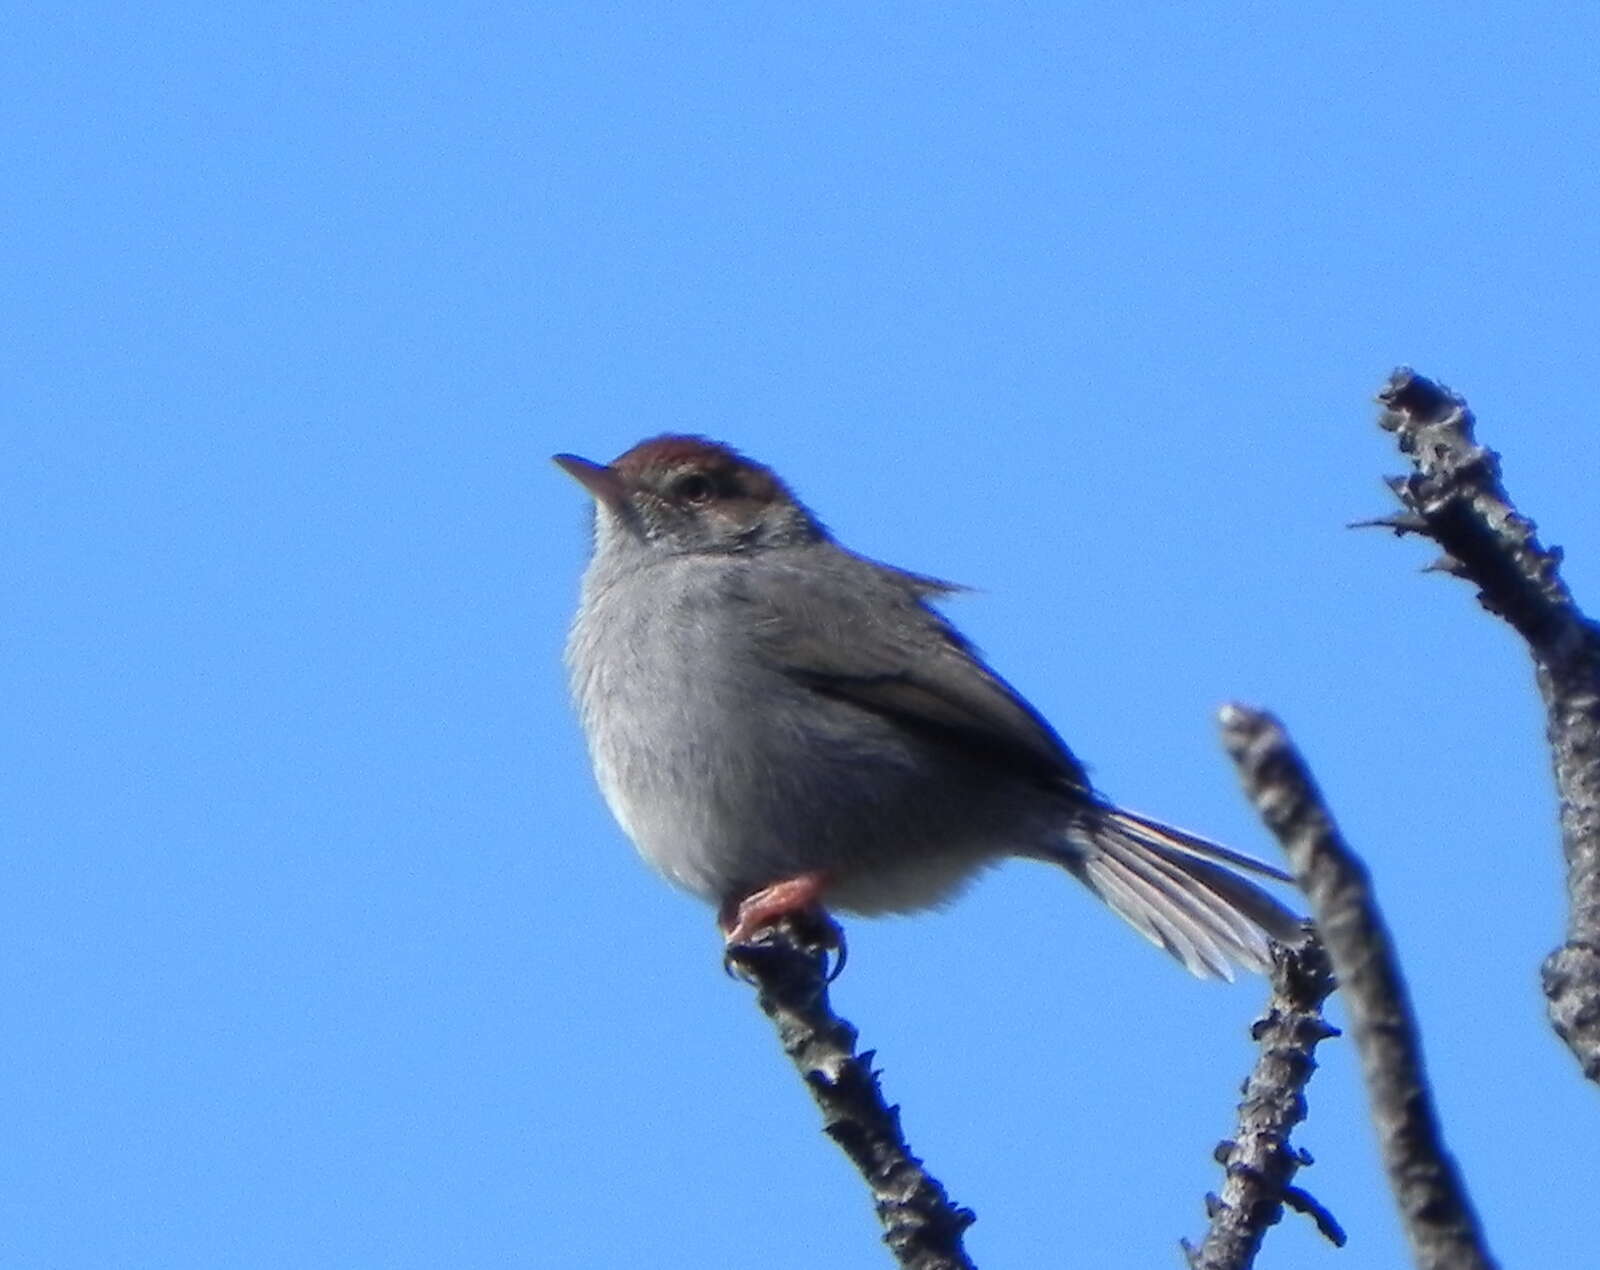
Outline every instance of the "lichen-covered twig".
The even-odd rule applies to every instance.
[[[867,1182],[888,1246],[901,1266],[913,1270],[974,1270],[962,1246],[963,1231],[975,1220],[972,1211],[956,1205],[910,1150],[901,1131],[898,1108],[886,1104],[872,1068],[873,1052],[856,1053],[857,1030],[831,1011],[827,992],[830,940],[789,918],[765,929],[754,941],[729,947],[728,966],[757,988],[759,1006],[777,1028],[781,1043],[822,1112],[825,1130],[844,1151]]]
[[[1385,1166],[1417,1265],[1424,1270],[1486,1270],[1494,1266],[1460,1175],[1445,1147],[1426,1078],[1419,1039],[1408,995],[1364,865],[1343,841],[1304,762],[1277,721],[1268,714],[1230,705],[1222,711],[1223,742],[1238,768],[1247,794],[1283,847],[1329,957],[1349,1015]]]
[[[1511,624],[1528,643],[1547,714],[1547,730],[1558,790],[1569,903],[1567,939],[1543,964],[1543,982],[1551,1021],[1590,1079],[1600,1084],[1600,628],[1580,611],[1559,575],[1560,550],[1540,545],[1533,524],[1514,508],[1501,482],[1498,455],[1475,442],[1473,417],[1463,398],[1406,368],[1396,371],[1378,398],[1385,407],[1379,425],[1393,433],[1415,471],[1389,482],[1406,510],[1377,524],[1430,537],[1444,550],[1436,567],[1474,582],[1485,607]]]
[[[1292,1183],[1297,1171],[1310,1157],[1290,1144],[1290,1132],[1306,1117],[1305,1088],[1316,1067],[1314,1054],[1317,1043],[1338,1033],[1322,1018],[1322,1005],[1335,984],[1325,951],[1311,935],[1300,947],[1275,947],[1270,997],[1265,1013],[1255,1022],[1251,1034],[1261,1047],[1260,1057],[1245,1084],[1234,1137],[1218,1145],[1217,1159],[1226,1172],[1221,1194],[1207,1197],[1209,1228],[1199,1248],[1183,1243],[1192,1270],[1246,1270],[1253,1264],[1267,1230],[1280,1219],[1284,1205],[1309,1213],[1325,1235],[1338,1246],[1345,1237],[1331,1215]]]

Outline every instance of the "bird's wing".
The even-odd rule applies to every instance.
[[[827,570],[797,567],[746,575],[734,594],[748,606],[746,617],[766,659],[814,691],[886,717],[908,728],[1056,784],[1089,788],[1084,770],[1049,724],[982,660],[974,648],[925,600],[957,588],[847,555]]]

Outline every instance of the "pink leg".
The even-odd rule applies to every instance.
[[[836,932],[837,928],[822,909],[820,901],[827,879],[824,873],[804,874],[777,882],[740,899],[726,901],[719,911],[718,920],[729,945],[747,942],[761,930],[780,918],[791,915],[803,915],[819,921],[824,928]]]

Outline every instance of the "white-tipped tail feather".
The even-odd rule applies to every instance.
[[[1292,944],[1300,938],[1300,918],[1265,891],[1231,870],[1241,868],[1283,881],[1291,880],[1279,870],[1219,845],[1129,811],[1105,807],[1083,823],[1074,837],[1076,850],[1062,862],[1134,928],[1182,962],[1195,976],[1232,979],[1234,964],[1263,973],[1270,968],[1270,939]]]

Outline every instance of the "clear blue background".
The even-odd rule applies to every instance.
[[[1594,384],[1600,379],[1600,20],[1591,4],[853,5],[84,5],[16,11],[5,40],[3,567],[5,571],[0,1262],[15,1267],[885,1266],[862,1186],[832,1146],[744,988],[723,977],[711,915],[642,868],[599,802],[566,701],[559,654],[586,547],[586,498],[546,460],[557,449],[606,458],[659,430],[705,431],[776,465],[853,547],[981,588],[955,615],[1126,802],[1270,856],[1215,740],[1214,709],[1228,698],[1269,705],[1287,720],[1376,876],[1414,988],[1448,1136],[1507,1263],[1572,1267],[1592,1262],[1600,1112],[1544,1021],[1536,968],[1561,931],[1559,852],[1540,712],[1524,652],[1456,580],[1419,574],[1426,546],[1342,526],[1392,507],[1379,476],[1402,468],[1369,400],[1394,363],[1409,362],[1468,393],[1520,503],[1569,554],[1567,579],[1600,609]],[[852,960],[835,999],[876,1050],[914,1146],[979,1219],[969,1246],[982,1266],[1177,1265],[1176,1238],[1200,1233],[1263,987],[1198,985],[1043,866],[1015,864],[940,915],[851,925]],[[1312,1089],[1305,1182],[1351,1230],[1341,1255],[1292,1215],[1271,1237],[1262,1265],[1362,1268],[1404,1263],[1347,1042],[1329,1043]]]

